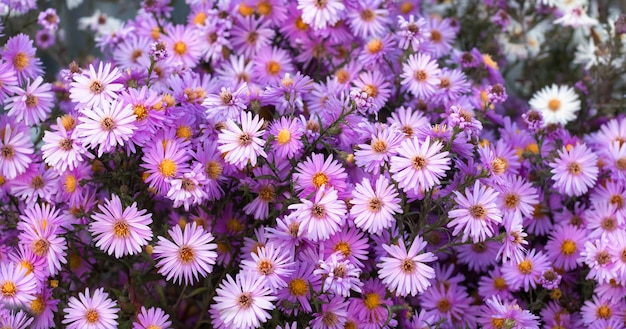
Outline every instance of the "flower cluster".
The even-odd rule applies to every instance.
[[[626,20],[618,4],[597,5],[587,0],[498,1],[370,0],[187,0],[183,3],[154,0],[129,5],[137,13],[123,20],[96,9],[93,15],[70,21],[81,0],[72,0],[55,8],[38,8],[35,1],[10,0],[0,6],[0,100],[0,328],[241,328],[337,329],[346,328],[625,328],[626,316],[626,118],[622,113],[626,91]],[[67,51],[74,24],[90,42],[89,55]]]

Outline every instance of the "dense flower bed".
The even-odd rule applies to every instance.
[[[0,59],[0,328],[144,328],[314,328],[625,328],[626,322],[626,135],[624,63],[626,19],[620,12],[621,1],[554,0],[416,1],[368,0],[187,0],[185,4],[159,0],[138,2],[131,20],[123,20],[97,10],[77,22],[91,37],[78,56],[70,57],[71,23],[61,19],[94,4],[68,1],[3,0]],[[41,58],[57,61],[58,71],[44,67]]]

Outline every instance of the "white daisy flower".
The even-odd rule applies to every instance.
[[[557,123],[564,125],[576,118],[576,113],[581,109],[581,103],[579,98],[572,87],[568,86],[561,86],[554,84],[552,86],[546,87],[535,94],[529,102],[530,108],[540,111],[543,115],[546,124]]]

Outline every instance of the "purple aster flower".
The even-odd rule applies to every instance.
[[[147,245],[152,238],[152,231],[149,226],[152,222],[152,215],[145,210],[138,210],[136,202],[128,207],[123,207],[120,199],[117,195],[113,194],[111,199],[105,199],[105,205],[99,205],[99,213],[97,212],[92,215],[93,222],[89,225],[89,230],[92,234],[97,247],[111,255],[115,254],[116,259],[128,255],[133,255],[141,252],[143,246]]]
[[[26,306],[36,297],[32,296],[35,294],[37,287],[37,281],[35,277],[31,272],[17,264],[10,262],[0,263],[0,304],[1,304],[8,308],[18,308]]]
[[[313,318],[309,323],[312,329],[339,329],[344,328],[345,323],[347,322],[349,302],[345,298],[340,295],[335,295],[331,297],[325,294],[321,306],[321,313],[313,313]]]
[[[43,27],[48,30],[56,30],[58,27],[59,21],[59,17],[56,12],[57,11],[53,8],[49,8],[44,11],[40,12],[38,16],[38,24],[39,24]]]
[[[81,108],[89,108],[104,106],[105,103],[109,103],[118,97],[117,93],[123,89],[123,85],[114,82],[122,76],[117,67],[111,68],[111,63],[107,63],[103,66],[101,61],[98,66],[97,73],[93,65],[89,65],[89,70],[80,74],[74,74],[74,79],[69,90],[71,100],[80,104]]]
[[[21,231],[19,238],[20,243],[28,248],[37,256],[46,259],[47,271],[49,275],[56,275],[61,269],[61,263],[66,264],[66,258],[67,242],[64,236],[61,236],[61,226],[67,219],[53,206],[36,204],[25,209],[23,214],[20,218],[17,228]]]
[[[263,86],[271,85],[273,86],[281,84],[281,77],[285,76],[286,73],[292,73],[294,70],[290,54],[286,50],[276,47],[268,47],[270,46],[259,49],[253,60],[252,73],[252,80]]]
[[[275,34],[274,30],[270,28],[271,22],[260,17],[256,19],[253,14],[247,17],[239,17],[236,23],[231,31],[232,39],[231,38],[232,45],[238,55],[243,55],[247,58],[251,58],[262,48],[270,46],[273,38]]]
[[[428,311],[432,311],[436,315],[437,323],[442,323],[445,328],[461,328],[466,327],[473,328],[477,328],[474,306],[471,305],[473,298],[469,296],[464,286],[454,283],[450,284],[440,283],[426,291],[420,298],[420,303],[422,307]]]
[[[452,105],[449,109],[449,115],[447,120],[450,127],[457,127],[463,131],[464,131],[468,139],[470,139],[473,137],[477,137],[483,129],[483,126],[481,122],[475,118],[474,112],[459,105]]]
[[[216,295],[214,299],[216,303],[215,308],[218,312],[219,317],[223,322],[225,327],[236,328],[257,328],[271,318],[270,311],[276,307],[273,303],[277,298],[271,294],[271,290],[264,283],[265,279],[250,272],[239,272],[234,279],[229,273],[216,290]]]
[[[322,276],[324,281],[323,288],[323,292],[330,291],[334,292],[336,294],[346,297],[350,296],[351,291],[360,292],[363,285],[359,278],[361,273],[361,270],[348,260],[344,258],[341,254],[333,253],[325,260],[320,260],[316,270],[314,270],[314,274]]]
[[[450,169],[450,159],[448,158],[449,152],[445,151],[442,152],[443,146],[440,141],[431,141],[430,137],[426,137],[425,141],[421,142],[417,137],[404,140],[398,149],[398,154],[394,156],[390,159],[390,173],[392,173],[392,177],[404,191],[412,191],[416,194],[422,191],[428,191],[440,183],[440,179],[444,176],[446,171]]]
[[[609,245],[610,241],[605,238],[601,238],[594,241],[586,241],[584,245],[585,249],[581,251],[579,260],[589,266],[590,270],[586,278],[595,280],[599,283],[604,283],[609,282],[609,280],[616,277],[617,269],[615,262],[615,257],[611,252]]]
[[[549,268],[550,264],[548,258],[541,252],[535,249],[531,249],[529,253],[525,255],[521,261],[505,263],[502,268],[502,273],[505,279],[512,291],[516,291],[523,288],[523,291],[528,292],[531,287],[535,289],[542,273]]]
[[[462,240],[467,241],[470,237],[474,243],[482,241],[489,237],[492,237],[497,230],[497,225],[502,222],[502,214],[496,203],[496,199],[499,194],[493,188],[483,185],[477,179],[472,190],[466,187],[464,195],[457,191],[454,192],[456,196],[455,201],[460,207],[450,211],[448,215],[452,219],[446,226],[450,228],[455,228],[452,234],[456,236],[463,230],[463,235]]]
[[[95,290],[92,296],[88,287],[84,293],[79,293],[79,298],[73,297],[69,298],[67,306],[64,310],[65,316],[62,322],[68,329],[90,328],[109,329],[114,329],[118,327],[118,321],[117,323],[119,309],[114,301],[110,299],[108,293],[104,292],[104,288],[100,288]]]
[[[434,269],[424,263],[437,261],[436,256],[430,252],[421,253],[428,244],[421,237],[417,236],[407,252],[404,240],[400,239],[397,245],[393,244],[389,245],[385,244],[382,246],[387,253],[387,256],[381,257],[379,265],[377,263],[379,277],[386,286],[397,296],[405,296],[409,295],[414,296],[425,291],[431,284],[428,280],[433,279],[436,275]]]
[[[315,0],[298,0],[298,5],[297,9],[302,11],[302,21],[307,24],[311,25],[316,30],[321,30],[333,25],[343,18],[344,11],[346,8],[342,1],[338,0],[317,1]]]
[[[370,144],[358,144],[359,149],[354,152],[355,160],[356,164],[365,170],[372,173],[377,173],[383,165],[387,164],[392,157],[397,154],[399,146],[403,139],[402,131],[394,128],[387,128],[371,134]]]
[[[52,110],[53,105],[53,95],[50,83],[43,83],[43,78],[39,76],[23,89],[16,89],[16,95],[7,99],[5,103],[8,111],[7,115],[15,117],[18,121],[22,121],[29,126],[37,124],[45,120]]]
[[[188,167],[187,161],[189,160],[190,155],[185,147],[188,145],[188,142],[182,142],[182,139],[177,139],[157,138],[148,150],[144,150],[143,162],[140,167],[145,168],[148,175],[145,181],[151,188],[155,189],[157,193],[161,193],[165,194],[169,189],[169,180],[177,176],[184,169]]]
[[[197,30],[191,27],[184,25],[174,25],[170,24],[165,27],[166,36],[162,39],[166,44],[169,55],[166,60],[169,65],[176,67],[193,67],[197,65],[200,60],[202,52],[201,45],[196,36]]]
[[[303,198],[319,190],[323,186],[332,187],[340,193],[344,194],[347,188],[346,181],[348,176],[343,167],[337,160],[336,161],[331,153],[327,158],[322,154],[318,154],[314,153],[304,161],[298,164],[296,172],[293,176],[295,181],[295,190],[300,191],[298,195]]]
[[[432,17],[427,21],[427,25],[426,29],[430,32],[430,38],[426,43],[422,45],[422,48],[428,51],[433,57],[438,58],[451,52],[453,43],[456,36],[456,33],[451,23],[451,19],[436,17]]]
[[[156,62],[158,62],[166,60],[170,55],[169,51],[168,50],[167,45],[164,41],[160,41],[158,42],[153,42],[151,43],[149,48],[150,50],[149,54],[153,57]]]
[[[97,147],[99,157],[105,153],[113,151],[117,145],[123,146],[133,135],[137,127],[135,126],[136,118],[131,105],[125,103],[121,100],[116,100],[112,103],[104,102],[92,108],[83,110],[79,119],[80,123],[77,126],[75,131],[84,146],[93,149]]]
[[[165,313],[162,309],[153,307],[147,309],[143,305],[139,314],[137,314],[137,320],[133,324],[132,329],[154,329],[158,328],[163,329],[171,329],[172,323],[169,319],[169,315]]]
[[[439,78],[441,71],[436,61],[431,59],[430,55],[422,53],[411,55],[406,63],[403,64],[402,83],[414,96],[423,99],[431,96],[435,94],[436,88],[441,82]]]
[[[557,289],[561,281],[562,277],[561,275],[560,275],[551,268],[548,269],[543,271],[540,276],[539,283],[540,284],[546,289],[550,290]]]
[[[83,161],[85,156],[89,158],[93,157],[81,143],[77,138],[76,130],[69,132],[65,129],[61,118],[57,118],[57,131],[45,131],[43,138],[44,144],[41,149],[43,159],[49,166],[53,167],[60,172],[64,172],[67,170],[72,170],[76,167]]]
[[[496,85],[489,86],[487,92],[488,101],[493,104],[504,103],[506,100],[508,96],[506,92],[506,88],[503,85],[499,84],[494,84]]]
[[[539,111],[530,109],[528,112],[522,114],[522,118],[523,118],[528,128],[531,133],[536,134],[542,129],[545,124],[543,117],[543,114]]]
[[[195,166],[189,169],[182,169],[180,173],[182,175],[168,181],[170,185],[170,189],[167,193],[166,197],[174,201],[173,206],[175,209],[183,205],[186,212],[189,211],[190,206],[199,204],[205,200],[208,196],[206,192],[202,187],[210,182],[205,175],[205,167],[200,163],[196,163]]]
[[[269,134],[275,137],[272,142],[272,149],[278,158],[292,158],[302,150],[303,146],[301,138],[304,132],[301,122],[298,120],[293,120],[286,117],[282,117],[271,123],[269,130]]]
[[[598,175],[599,170],[597,164],[597,155],[587,148],[586,144],[579,144],[574,146],[568,145],[558,152],[558,158],[556,158],[554,163],[548,164],[552,168],[551,173],[553,174],[554,186],[561,193],[571,196],[580,196],[587,192],[595,183]]]
[[[264,104],[274,105],[279,114],[292,114],[302,112],[304,107],[303,96],[310,92],[313,88],[314,84],[311,78],[298,72],[293,76],[287,72],[276,86],[268,86],[261,96],[262,103]]]
[[[353,193],[353,198],[349,202],[353,205],[350,210],[350,214],[354,217],[354,222],[356,227],[373,234],[381,234],[383,230],[390,228],[395,221],[394,215],[402,212],[397,191],[387,178],[381,175],[377,179],[373,188],[369,179],[365,178],[355,186]]]
[[[2,59],[11,64],[17,75],[19,83],[22,84],[28,80],[28,78],[33,78],[43,76],[44,72],[41,66],[41,62],[35,55],[37,50],[33,47],[33,43],[26,34],[21,33],[8,39],[4,47],[0,53]]]
[[[185,284],[192,284],[198,280],[198,276],[206,277],[212,270],[217,258],[217,244],[213,243],[214,239],[213,235],[202,227],[193,222],[190,224],[186,224],[183,230],[179,225],[173,226],[168,232],[173,242],[161,236],[158,237],[158,241],[153,250],[153,255],[158,262],[157,264],[158,272],[166,276],[167,281],[173,280],[174,283],[183,283],[183,278]]]
[[[408,21],[402,16],[398,16],[398,30],[396,33],[396,38],[398,39],[399,47],[403,49],[408,49],[410,46],[415,52],[420,48],[420,44],[430,38],[431,34],[426,28],[426,21],[421,16],[415,19],[414,15],[409,15]]]
[[[51,47],[56,44],[56,40],[54,32],[50,30],[44,29],[37,32],[35,38],[35,43],[38,48],[43,49],[47,49]]]
[[[493,296],[484,303],[486,304],[482,307],[481,316],[479,322],[483,328],[495,329],[504,326],[509,326],[512,328],[539,329],[539,318],[527,310],[522,309],[517,303],[504,301],[498,296]]]
[[[326,188],[324,184],[317,191],[312,200],[300,199],[301,203],[297,204],[292,204],[287,208],[295,210],[295,215],[300,220],[299,231],[305,232],[308,239],[314,242],[326,240],[333,234],[339,231],[344,224],[345,220],[345,215],[347,211],[345,202],[338,199],[337,191],[332,187]]]
[[[248,86],[246,82],[238,84],[235,88],[226,87],[222,87],[220,92],[207,95],[202,104],[203,107],[206,108],[205,113],[208,120],[219,121],[231,119],[232,120],[238,120],[240,117],[243,110],[247,109],[247,100]]]
[[[0,176],[2,180],[9,179],[13,179],[26,172],[33,160],[34,146],[31,140],[31,135],[27,127],[22,123],[15,122],[12,118],[6,117],[6,119],[0,118],[0,131],[2,132],[0,142]]]
[[[241,111],[241,128],[234,121],[230,119],[226,122],[227,128],[221,131],[218,136],[219,151],[223,153],[227,153],[223,160],[242,170],[249,162],[254,167],[257,163],[257,156],[267,157],[263,147],[265,141],[261,138],[265,131],[261,129],[265,121],[257,115],[247,112]]]

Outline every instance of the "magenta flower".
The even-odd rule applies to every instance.
[[[43,76],[44,72],[42,68],[40,59],[36,57],[36,50],[33,46],[33,43],[26,34],[21,33],[19,34],[8,39],[8,40],[0,53],[2,59],[10,63],[17,74],[19,83],[22,84],[30,78],[40,77]]]
[[[34,275],[25,268],[11,262],[0,263],[0,304],[8,308],[18,308],[26,306],[36,297],[32,296],[35,294],[38,284]]]
[[[163,329],[171,329],[172,322],[169,319],[169,315],[165,313],[162,309],[153,307],[147,309],[142,305],[141,311],[137,316],[137,320],[133,324],[133,329],[154,329],[158,328]]]
[[[361,270],[340,254],[332,253],[328,259],[324,260],[319,260],[318,267],[313,273],[324,278],[323,292],[330,291],[334,292],[336,294],[346,297],[350,296],[351,291],[360,292],[363,285],[360,279]]]
[[[173,25],[171,24],[165,27],[166,34],[164,38],[170,56],[166,59],[167,63],[174,66],[193,67],[197,65],[202,54],[202,49],[199,40],[196,36],[197,30],[196,30],[190,26],[182,25]]]
[[[111,199],[105,199],[105,205],[99,205],[100,213],[95,212],[92,216],[93,222],[89,225],[89,230],[92,234],[97,247],[111,255],[115,254],[116,259],[127,255],[133,255],[141,252],[143,246],[147,245],[152,238],[152,231],[149,226],[152,222],[152,215],[145,210],[138,210],[136,202],[128,207],[123,207],[120,199],[117,195],[113,194]]]
[[[374,189],[368,178],[364,178],[360,183],[356,185],[353,193],[353,199],[349,201],[353,205],[349,212],[354,218],[354,222],[356,227],[373,234],[381,234],[383,230],[390,228],[395,221],[394,215],[402,213],[402,210],[396,189],[387,178],[381,175],[376,181]]]
[[[69,329],[93,328],[106,329],[114,329],[118,327],[118,321],[117,323],[119,309],[116,304],[102,288],[95,289],[92,296],[88,287],[84,293],[79,293],[79,298],[73,297],[69,297],[67,308],[64,308],[65,316],[62,322]]]
[[[324,185],[316,192],[313,200],[301,199],[301,204],[292,204],[288,208],[295,210],[295,215],[300,221],[299,231],[304,232],[306,237],[310,240],[314,242],[327,239],[333,234],[339,231],[345,220],[345,215],[347,211],[345,202],[338,199],[337,191],[332,187],[326,189]]]
[[[66,219],[64,215],[60,215],[59,211],[54,206],[34,204],[36,205],[25,209],[17,228],[21,231],[19,238],[20,243],[30,249],[37,256],[46,259],[47,266],[49,275],[56,275],[61,269],[61,264],[66,264],[66,258],[67,242],[64,236],[61,236],[61,225],[65,224]]]
[[[11,119],[5,121],[0,119],[3,124],[0,128],[3,133],[0,139],[0,176],[4,179],[13,179],[26,172],[33,160],[34,147],[31,141],[30,134],[27,128],[23,124],[15,122]]]
[[[173,242],[161,236],[158,237],[158,241],[153,251],[153,255],[158,262],[157,267],[159,268],[158,272],[166,276],[166,280],[173,280],[174,284],[178,282],[188,284],[192,284],[197,281],[199,276],[206,277],[207,274],[212,272],[217,256],[215,250],[218,246],[213,241],[213,235],[194,223],[184,225],[184,230],[178,225],[173,226],[168,232]]]
[[[404,140],[398,149],[398,154],[390,159],[390,167],[389,171],[393,174],[392,177],[404,191],[412,191],[417,194],[423,191],[427,191],[439,184],[446,171],[450,169],[450,159],[447,157],[450,152],[442,151],[443,145],[438,141],[432,141],[429,136],[422,143],[418,138],[413,138]]]
[[[276,300],[275,296],[270,295],[271,292],[269,288],[263,284],[264,278],[255,275],[249,272],[239,272],[234,279],[228,273],[226,280],[222,281],[216,291],[216,295],[214,299],[216,303],[215,308],[218,310],[220,319],[223,321],[226,327],[237,328],[257,328],[271,318],[269,311],[273,310],[276,306],[272,302]]]
[[[81,143],[77,138],[76,130],[68,132],[62,123],[62,119],[57,117],[57,131],[45,131],[43,138],[44,145],[41,147],[42,157],[48,166],[54,167],[57,171],[62,172],[76,168],[84,159],[84,157],[92,158],[93,157]]]
[[[523,288],[523,291],[528,292],[532,286],[532,288],[536,288],[542,273],[546,270],[550,268],[550,264],[548,258],[540,251],[533,248],[524,257],[521,261],[506,263],[502,268],[502,274],[512,291],[516,291]]]
[[[599,170],[597,164],[597,156],[587,148],[585,144],[580,144],[573,146],[569,145],[558,151],[558,156],[553,163],[548,164],[552,168],[551,173],[553,174],[554,186],[561,193],[571,196],[580,196],[587,192],[595,183],[598,175]]]
[[[219,133],[218,137],[219,151],[223,153],[227,153],[225,157],[225,161],[242,170],[249,162],[254,167],[257,163],[257,156],[267,157],[267,155],[263,149],[265,141],[261,138],[265,131],[261,129],[265,121],[257,115],[253,116],[251,112],[241,112],[241,128],[234,121],[229,119],[226,124],[228,128]]]
[[[297,9],[302,11],[302,21],[307,24],[312,25],[315,30],[320,30],[333,25],[343,17],[343,13],[346,8],[342,1],[338,0],[319,1],[311,0],[298,0],[298,5]]]
[[[422,98],[426,98],[435,94],[436,90],[436,86],[440,84],[439,76],[441,71],[436,61],[432,60],[429,54],[418,53],[420,54],[409,56],[408,62],[403,64],[403,73],[399,76],[403,78],[402,83],[415,97]]]
[[[111,68],[111,63],[107,63],[103,66],[101,61],[98,66],[97,73],[93,65],[90,65],[88,71],[83,71],[83,74],[75,74],[74,79],[69,90],[71,100],[80,104],[81,108],[90,109],[94,107],[104,107],[105,103],[109,103],[118,98],[117,93],[123,89],[123,85],[115,82],[122,76],[117,67]]]
[[[456,196],[455,201],[460,207],[450,211],[448,215],[452,219],[447,225],[448,228],[454,228],[452,234],[456,236],[463,231],[462,241],[467,241],[471,236],[472,242],[480,242],[493,235],[497,231],[496,226],[502,222],[502,214],[496,203],[496,199],[499,194],[492,188],[483,185],[477,180],[474,185],[473,191],[466,187],[464,195],[454,190]]]
[[[403,239],[398,240],[398,245],[392,244],[391,245],[383,244],[383,248],[387,252],[388,256],[382,257],[377,265],[379,277],[386,286],[397,296],[405,296],[409,295],[414,296],[425,291],[431,284],[429,280],[435,278],[435,272],[433,268],[424,263],[437,261],[436,256],[430,252],[419,253],[425,249],[427,244],[419,235],[412,243],[408,251],[407,250]]]
[[[314,153],[304,161],[299,163],[296,172],[293,176],[295,181],[295,187],[296,191],[300,191],[299,196],[305,197],[319,190],[323,185],[327,187],[332,187],[340,193],[346,190],[346,184],[347,174],[342,166],[330,154],[326,160],[324,155]]]
[[[16,95],[7,99],[5,103],[8,110],[8,115],[15,117],[18,121],[22,121],[29,126],[40,123],[45,120],[52,110],[53,104],[53,95],[50,83],[43,83],[43,78],[40,75],[23,89],[20,88],[16,89]]]

